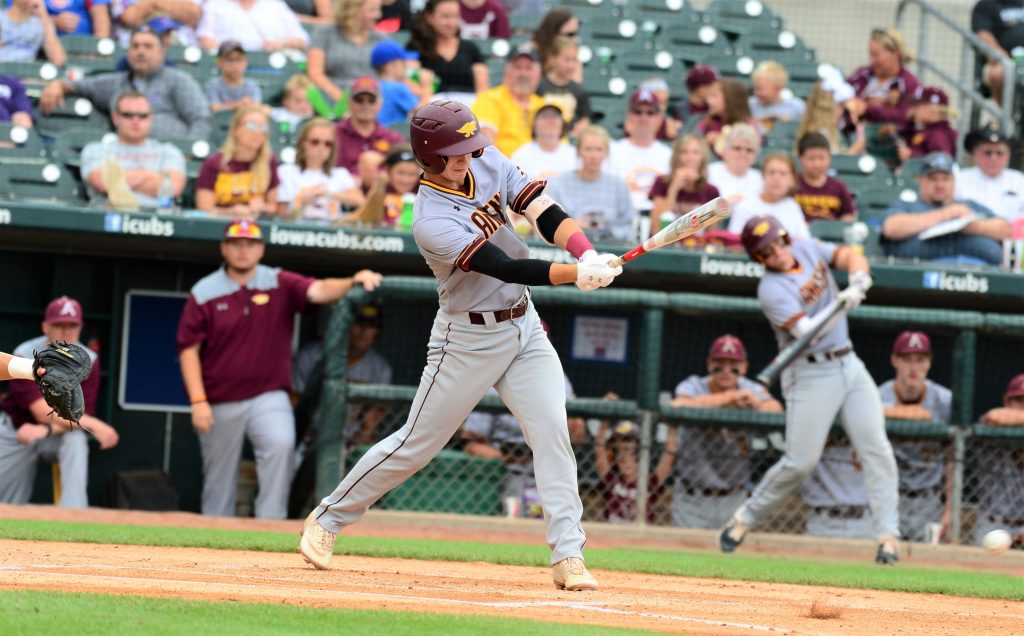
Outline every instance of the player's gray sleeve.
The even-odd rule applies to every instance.
[[[675,396],[680,397],[697,397],[707,394],[707,391],[705,390],[700,376],[696,375],[691,375],[676,386],[675,391]]]
[[[950,389],[934,383],[929,383],[929,390],[934,392],[934,400],[935,406],[932,410],[933,418],[948,425],[951,421],[951,413],[952,393]]]
[[[500,151],[496,151],[501,158],[502,168],[505,174],[505,178],[508,196],[508,203],[512,205],[520,193],[533,182],[522,169],[501,154]]]
[[[765,315],[774,327],[785,330],[793,325],[787,323],[799,314],[804,312],[796,295],[784,288],[784,282],[781,276],[770,276],[763,277],[758,287],[758,299]]]
[[[432,217],[417,219],[413,225],[413,233],[415,241],[421,250],[429,252],[431,256],[447,264],[454,264],[464,249],[472,243],[477,237],[454,219],[441,217]]]

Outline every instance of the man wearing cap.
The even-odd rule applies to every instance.
[[[238,470],[243,442],[247,436],[254,449],[260,488],[254,505],[257,518],[285,518],[295,442],[294,417],[288,395],[291,384],[291,346],[295,313],[302,311],[308,303],[324,304],[336,302],[356,284],[372,291],[380,282],[380,274],[363,269],[350,278],[315,279],[260,264],[265,248],[262,232],[257,223],[238,219],[227,224],[220,247],[225,264],[193,285],[178,326],[177,341],[184,384],[191,404],[192,422],[200,438],[204,479],[201,508],[202,514],[224,516],[234,515]]]
[[[343,119],[335,125],[338,144],[338,148],[336,165],[345,168],[355,176],[366,177],[360,173],[360,156],[369,152],[375,153],[381,157],[387,154],[393,145],[404,141],[400,134],[378,123],[378,115],[381,109],[380,86],[373,77],[363,76],[354,81],[350,90],[349,105],[349,117]]]
[[[262,92],[258,83],[244,76],[248,65],[248,55],[239,40],[230,39],[221,43],[217,52],[216,64],[219,74],[210,78],[206,83],[204,89],[212,112],[218,112],[222,110],[232,110],[244,106],[262,104]]]
[[[941,523],[944,534],[949,525],[952,499],[951,458],[945,444],[937,440],[919,440],[906,438],[893,440],[892,444],[898,467],[899,477],[901,530],[905,539],[924,542],[928,523]],[[887,419],[934,421],[950,426],[952,391],[928,379],[933,357],[931,341],[926,333],[918,331],[904,331],[895,339],[890,360],[896,376],[879,386],[879,391]],[[946,496],[945,508],[943,504],[944,491]]]
[[[532,118],[544,104],[544,99],[536,94],[541,77],[541,67],[537,51],[531,42],[525,42],[512,49],[506,60],[502,84],[478,94],[471,108],[479,120],[482,132],[492,139],[502,153],[510,157],[521,147],[530,141],[532,136]]]
[[[993,124],[972,131],[965,137],[964,148],[974,158],[975,166],[958,171],[956,179],[956,198],[972,200],[987,207],[1000,217],[1011,223],[1024,216],[1024,172],[1008,167],[1011,156],[1010,140],[997,124]]]
[[[1013,538],[1013,548],[1024,549],[1024,449],[1011,447],[1004,438],[988,444],[981,440],[975,441],[971,474],[977,501],[977,518],[973,532],[973,539],[977,544],[990,531],[1001,528],[1007,530]],[[1008,384],[1003,400],[1003,406],[991,409],[982,416],[981,423],[995,427],[1024,427],[1024,373],[1014,377]]]
[[[948,121],[949,99],[944,90],[936,86],[918,87],[913,99],[906,127],[902,130],[898,145],[898,155],[901,162],[911,158],[920,158],[934,152],[941,152],[955,157],[958,134]]]
[[[881,246],[887,255],[903,259],[914,259],[949,264],[974,265],[999,265],[1002,260],[1001,240],[1010,236],[1010,225],[983,206],[971,200],[955,200],[954,195],[954,161],[950,155],[943,153],[931,153],[924,158],[918,176],[920,198],[915,201],[898,200],[891,205],[883,221]],[[937,235],[923,238],[919,236],[922,232],[936,227]],[[966,218],[970,221],[961,227],[938,226],[945,223],[964,222]]]
[[[157,141],[149,138],[153,111],[147,96],[137,92],[125,92],[117,98],[111,117],[117,136],[116,141],[92,141],[82,149],[80,169],[88,188],[90,202],[95,205],[111,207],[122,210],[156,209],[159,205],[157,196],[165,178],[170,180],[174,199],[181,195],[186,183],[186,163],[183,153],[171,143]]]
[[[650,210],[653,206],[649,193],[658,176],[669,172],[671,150],[667,145],[657,140],[658,130],[662,123],[662,111],[660,103],[655,94],[648,89],[639,89],[631,95],[624,125],[631,134],[612,143],[608,160],[608,172],[624,179],[629,187],[634,208],[638,211]]]
[[[416,106],[427,101],[432,93],[433,73],[424,69],[420,70],[421,75],[428,73],[431,77],[429,84],[417,86],[411,83],[407,74],[408,61],[419,60],[419,53],[405,50],[396,41],[384,40],[374,45],[371,53],[370,62],[379,77],[380,95],[382,104],[376,119],[383,127],[408,120],[409,114]]]
[[[714,529],[725,525],[747,496],[747,488],[752,480],[749,456],[751,437],[746,431],[735,429],[692,428],[681,426],[678,433],[680,450],[671,508],[673,525],[691,528]],[[692,375],[677,385],[671,405],[675,407],[698,408],[728,408],[754,410],[764,412],[782,412],[782,406],[760,385],[747,378],[748,361],[744,343],[735,335],[725,334],[713,340],[706,362],[707,376]]]
[[[182,46],[198,46],[195,30],[202,15],[202,0],[111,0],[110,9],[113,22],[114,36],[123,47],[127,47],[133,30],[145,25],[159,33],[165,34],[169,39],[169,43]]]
[[[61,497],[58,503],[61,507],[83,508],[88,506],[87,490],[88,476],[88,433],[95,437],[104,451],[117,445],[119,437],[115,429],[95,416],[100,377],[99,359],[95,352],[86,348],[93,364],[91,373],[82,385],[86,411],[78,426],[53,414],[33,380],[11,379],[8,393],[0,404],[0,503],[27,504],[32,492],[38,460],[57,461],[60,465]],[[42,350],[53,341],[79,342],[83,321],[82,306],[77,300],[63,296],[51,301],[45,311],[41,327],[43,335],[21,343],[14,351],[15,356],[32,359],[34,351]]]
[[[566,132],[568,123],[560,102],[545,99],[543,104],[534,115],[532,132],[533,140],[520,147],[510,158],[513,162],[535,179],[548,179],[562,173],[573,169],[578,163],[575,149],[563,140],[563,136]]]
[[[96,107],[110,114],[116,107],[116,97],[127,91],[139,92],[148,97],[152,110],[152,135],[159,137],[186,137],[196,139],[209,139],[211,131],[210,112],[208,104],[200,87],[192,76],[182,70],[165,66],[166,45],[161,37],[150,29],[138,29],[130,37],[127,53],[127,70],[88,76],[79,80],[56,79],[47,84],[42,91],[39,102],[41,111],[47,116],[55,109],[63,106],[68,95],[78,95],[87,99]]]

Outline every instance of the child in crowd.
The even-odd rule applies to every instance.
[[[15,62],[30,62],[36,59],[41,48],[44,52],[47,60],[57,66],[63,66],[66,61],[66,54],[58,36],[56,28],[47,10],[45,3],[40,0],[12,0],[6,11],[0,12],[0,63]]]
[[[532,130],[533,141],[522,146],[509,158],[534,179],[546,179],[575,168],[578,163],[575,148],[561,139],[566,132],[567,120],[559,102],[545,102],[536,112],[534,116]]]
[[[394,146],[385,158],[384,163],[385,168],[383,190],[383,223],[388,226],[394,226],[400,218],[405,200],[405,195],[417,193],[421,171],[409,146]]]
[[[794,240],[807,239],[811,236],[800,207],[792,196],[797,174],[796,166],[788,154],[783,152],[768,155],[762,165],[763,187],[759,196],[747,196],[735,204],[729,223],[729,232],[739,235],[748,220],[754,216],[763,215],[773,216],[778,220]]]
[[[220,74],[208,80],[205,86],[205,93],[212,112],[218,112],[261,103],[262,99],[261,89],[255,81],[244,77],[248,64],[248,57],[241,43],[236,40],[226,40],[219,45],[216,62]]]
[[[431,92],[409,81],[407,74],[408,61],[420,59],[418,53],[404,50],[399,44],[390,40],[382,40],[372,48],[370,61],[379,79],[382,104],[376,119],[383,127],[407,120],[410,112],[420,104],[430,100]]]
[[[749,108],[752,116],[759,121],[766,130],[770,130],[776,121],[800,120],[805,110],[804,100],[794,96],[787,90],[788,74],[782,65],[773,61],[766,61],[759,64],[752,73],[753,94],[749,99]]]
[[[929,86],[917,89],[909,115],[910,119],[907,126],[901,133],[901,137],[898,143],[898,155],[901,162],[914,158],[923,157],[932,152],[943,152],[955,157],[957,146],[957,132],[949,123],[950,112],[948,95],[940,87]]]
[[[720,148],[716,144],[721,136],[724,129],[740,123],[746,123],[752,126],[761,134],[760,125],[752,118],[749,107],[747,88],[738,80],[723,78],[714,83],[709,87],[706,97],[706,101],[708,109],[705,118],[698,124],[697,129],[717,155],[721,156]]]
[[[563,112],[567,116],[569,123],[569,135],[575,137],[578,133],[589,125],[592,114],[589,96],[580,84],[572,79],[578,68],[578,43],[575,39],[564,36],[556,36],[553,40],[551,46],[545,49],[545,57],[542,61],[544,74],[537,88],[537,94],[551,101],[559,102]]]
[[[663,213],[668,213],[672,218],[690,211],[695,207],[719,196],[719,190],[707,181],[707,168],[710,158],[710,152],[705,141],[701,137],[694,135],[681,136],[673,145],[669,174],[658,176],[651,189],[649,196],[653,203],[651,214],[651,228],[652,234],[660,228]]]
[[[688,92],[686,112],[680,114],[684,120],[694,115],[708,113],[707,98],[712,86],[721,79],[719,72],[714,67],[703,64],[696,64],[688,73],[685,80]]]
[[[827,220],[853,221],[856,217],[857,211],[846,185],[841,181],[828,174],[831,160],[831,150],[829,141],[823,133],[809,132],[798,140],[798,155],[802,168],[802,172],[797,179],[794,198],[801,208],[806,221]]]
[[[272,108],[271,117],[276,124],[287,124],[289,130],[296,130],[303,121],[313,116],[314,112],[313,107],[309,99],[309,91],[314,85],[311,79],[305,74],[296,74],[289,78],[285,84],[283,90],[282,106]]]
[[[342,220],[342,207],[355,208],[364,202],[363,194],[347,169],[335,166],[337,140],[333,122],[324,118],[317,117],[309,120],[303,124],[298,133],[295,163],[282,165],[278,167],[279,186],[277,192],[278,211],[283,217],[301,219],[319,223],[333,223]]]
[[[602,485],[605,522],[624,524],[635,523],[636,517],[638,462],[637,457],[640,439],[639,426],[629,421],[618,422],[606,440],[608,421],[602,421],[595,437],[595,466]],[[670,427],[665,446],[656,465],[649,475],[648,488],[647,523],[655,522],[655,505],[664,490],[667,478],[672,468],[678,448],[678,436],[674,427]]]

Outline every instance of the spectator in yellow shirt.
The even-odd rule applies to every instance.
[[[496,147],[507,156],[511,156],[517,150],[532,139],[532,117],[544,104],[544,100],[536,92],[541,76],[541,67],[538,55],[532,43],[527,42],[516,46],[509,55],[505,65],[503,83],[495,88],[479,93],[472,108],[480,123],[482,131],[492,139]]]

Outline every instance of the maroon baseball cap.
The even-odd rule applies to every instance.
[[[67,296],[62,296],[51,301],[46,308],[43,321],[47,324],[64,323],[82,324],[83,320],[83,314],[81,304],[76,300]]]
[[[944,90],[935,86],[927,86],[918,89],[914,97],[914,103],[925,103],[946,106],[950,103],[948,96]]]
[[[1006,393],[1004,397],[1009,398],[1024,396],[1024,374],[1020,374],[1015,377],[1009,382]]]
[[[350,93],[352,97],[361,94],[370,94],[375,96],[379,96],[380,92],[379,86],[377,82],[374,78],[367,76],[363,76],[358,78],[353,82]]]
[[[903,331],[897,338],[894,343],[892,353],[898,355],[913,353],[920,353],[932,355],[932,351],[930,339],[924,332],[916,331]]]
[[[711,346],[708,357],[711,359],[730,359],[738,361],[747,361],[747,355],[745,348],[741,340],[736,336],[729,334],[724,334],[716,339]]]
[[[660,110],[660,103],[652,91],[646,88],[642,88],[637,90],[631,95],[629,103],[630,110],[631,109],[644,105],[653,106]]]
[[[711,66],[704,64],[697,64],[688,72],[685,82],[689,90],[692,91],[699,87],[712,84],[720,79],[720,75],[717,69]]]
[[[225,229],[222,239],[226,240],[244,238],[253,239],[263,241],[263,235],[260,226],[255,222],[248,219],[236,219],[229,222]]]

